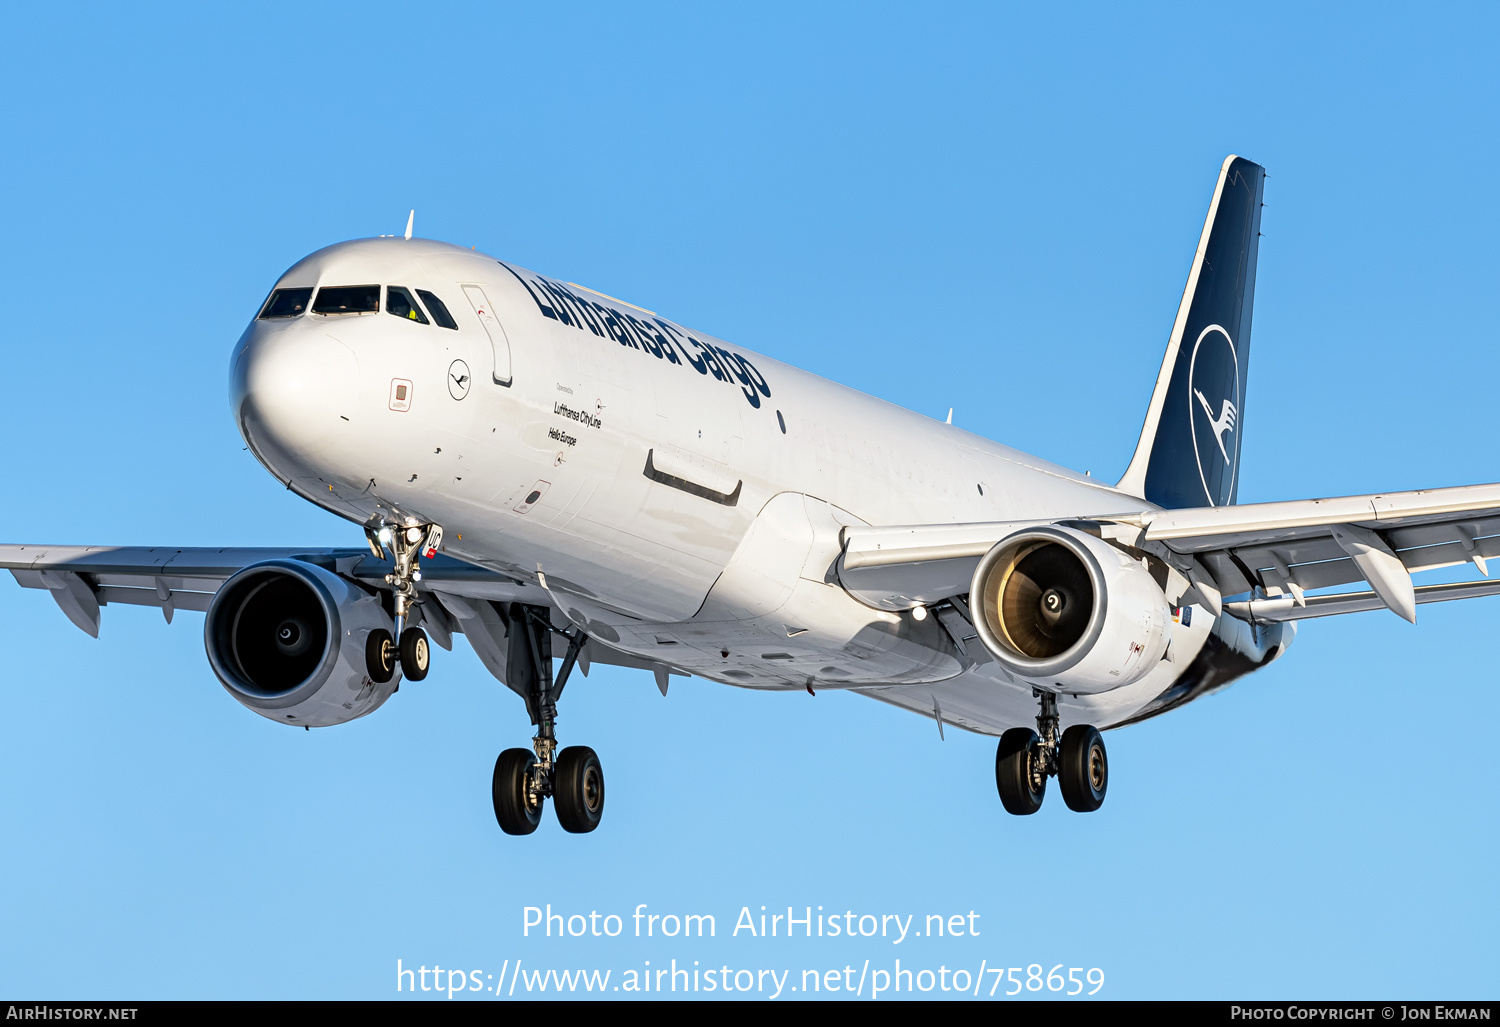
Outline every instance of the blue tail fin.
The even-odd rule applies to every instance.
[[[1166,508],[1227,505],[1236,502],[1248,367],[1254,288],[1265,171],[1261,166],[1232,155],[1224,161],[1135,454],[1118,487]]]

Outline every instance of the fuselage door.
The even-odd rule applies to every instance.
[[[513,377],[510,346],[506,335],[483,289],[478,284],[463,284],[462,289],[490,340],[494,356],[493,382],[500,385],[511,386]]]

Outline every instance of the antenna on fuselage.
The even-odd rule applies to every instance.
[[[411,240],[414,221],[414,209],[411,209],[405,231],[404,239]]]

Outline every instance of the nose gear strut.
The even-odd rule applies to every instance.
[[[430,647],[425,633],[419,628],[406,628],[413,604],[417,603],[415,583],[421,579],[419,563],[421,557],[433,557],[443,541],[443,528],[436,523],[423,526],[382,526],[378,532],[367,525],[365,532],[372,552],[379,558],[385,559],[385,548],[389,547],[394,570],[385,576],[385,582],[391,586],[394,602],[393,636],[390,643],[393,658],[380,663],[382,670],[390,662],[399,662],[405,678],[415,681],[425,679],[430,661]]]
[[[443,529],[438,524],[430,524],[424,527],[385,528],[373,535],[366,529],[373,550],[383,557],[382,544],[389,546],[394,565],[393,572],[385,576],[385,582],[392,586],[395,606],[395,637],[398,644],[411,606],[416,600],[415,582],[420,580],[419,557],[424,556],[430,558],[435,555],[443,540]]]

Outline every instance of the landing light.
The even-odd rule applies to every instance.
[[[392,533],[388,527],[382,527],[378,532],[377,537],[382,543],[389,544],[392,540],[393,536]]]
[[[920,622],[925,620],[928,614],[926,606],[918,606],[911,609],[911,614],[914,620]]]

